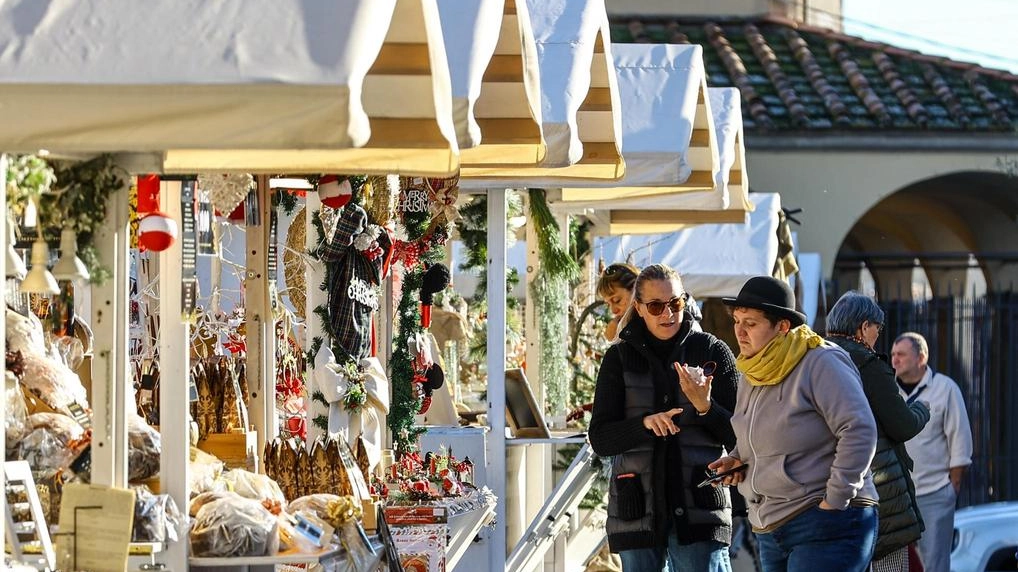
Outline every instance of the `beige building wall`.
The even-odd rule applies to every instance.
[[[750,149],[747,153],[749,180],[754,191],[780,192],[784,208],[801,208],[805,211],[797,217],[804,223],[795,229],[798,233],[800,250],[804,252],[820,252],[822,259],[824,277],[830,278],[838,251],[843,241],[856,222],[879,201],[905,187],[930,178],[957,172],[974,171],[1000,172],[998,155],[991,153],[931,152],[912,152],[888,151],[870,152],[774,151]],[[922,204],[899,214],[903,217],[923,216]]]

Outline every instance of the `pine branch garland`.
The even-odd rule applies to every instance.
[[[569,376],[571,372],[567,356],[567,337],[566,326],[569,283],[579,277],[579,265],[559,243],[560,228],[548,206],[545,191],[541,189],[529,189],[530,215],[537,234],[537,246],[540,266],[536,276],[530,286],[530,290],[536,310],[540,340],[540,364],[541,380],[546,389],[546,411],[553,416],[565,414],[567,410]]]

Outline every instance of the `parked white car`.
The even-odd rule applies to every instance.
[[[951,556],[951,572],[1017,571],[1018,567],[1016,556],[1018,549],[1018,502],[998,502],[962,508],[956,512],[954,538]]]

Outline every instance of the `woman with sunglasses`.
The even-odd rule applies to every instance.
[[[879,527],[872,567],[873,572],[907,572],[909,568],[909,544],[919,540],[924,527],[915,497],[915,489],[910,473],[913,464],[905,448],[905,442],[917,435],[930,419],[930,411],[925,403],[916,401],[909,405],[900,397],[894,371],[885,355],[876,353],[873,348],[882,330],[884,312],[871,297],[851,291],[842,296],[827,315],[828,340],[846,350],[858,369],[862,380],[862,386],[877,424],[878,438],[871,469],[879,497]]]
[[[611,551],[620,554],[624,572],[661,571],[667,563],[671,570],[730,571],[727,548],[732,534],[731,500],[727,489],[696,486],[709,476],[706,465],[735,444],[729,419],[735,403],[737,376],[733,354],[727,345],[709,333],[692,330],[693,318],[685,310],[686,296],[678,273],[665,265],[656,264],[643,269],[634,284],[633,319],[623,326],[617,343],[607,350],[599,370],[589,434],[590,443],[600,457],[613,456],[606,530]]]
[[[625,263],[615,263],[608,266],[602,273],[598,280],[596,287],[596,292],[607,305],[612,315],[612,319],[607,326],[604,334],[606,339],[613,343],[616,339],[619,325],[626,311],[631,307],[634,287],[639,271],[636,267]]]
[[[795,310],[795,297],[786,282],[765,275],[749,279],[736,298],[721,299],[731,307],[740,354],[736,364],[742,375],[736,404],[731,421],[739,444],[735,450],[709,466],[720,473],[745,465],[746,469],[724,478],[722,484],[737,484],[747,504],[764,572],[862,572],[870,564],[877,530],[877,494],[869,469],[876,445],[876,425],[854,364],[845,352],[824,340],[805,325],[805,315]]]

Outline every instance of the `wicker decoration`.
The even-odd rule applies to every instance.
[[[254,183],[253,175],[244,173],[200,173],[198,177],[198,188],[209,193],[212,206],[224,216],[229,214],[244,200]]]
[[[306,252],[306,224],[305,219],[306,207],[302,207],[296,214],[289,227],[285,243],[286,249],[283,255],[284,276],[288,295],[294,307],[296,315],[305,319],[305,300],[306,292],[304,260],[300,253]]]
[[[390,220],[394,209],[395,197],[386,176],[369,176],[363,188],[363,201],[365,209],[373,223],[384,227]]]

